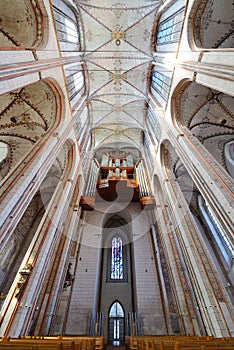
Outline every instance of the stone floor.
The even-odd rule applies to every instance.
[[[107,343],[106,345],[105,343],[104,350],[127,350],[129,349],[128,344],[125,343],[121,343],[119,346],[118,344],[114,345],[111,343]]]

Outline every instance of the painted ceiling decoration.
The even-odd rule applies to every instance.
[[[43,32],[43,18],[41,10],[38,6],[38,2],[34,0],[23,0],[25,1],[18,0],[14,0],[14,4],[11,4],[7,1],[1,3],[1,17],[0,38],[2,47],[22,46],[29,47],[37,47],[42,44]],[[14,6],[14,13],[17,13],[17,16],[14,15],[12,10]],[[24,30],[21,30],[23,24]]]
[[[198,47],[213,48],[229,48],[233,47],[234,43],[233,31],[234,29],[233,16],[233,2],[225,2],[225,6],[223,6],[223,2],[219,1],[208,0],[201,2],[197,2],[197,6],[196,11],[194,18],[194,35],[196,44]],[[201,30],[201,22],[203,25],[203,30]],[[215,37],[213,34],[215,31]]]
[[[227,168],[225,156],[225,145],[232,141],[233,141],[234,119],[233,113],[234,103],[232,96],[227,95],[223,93],[195,83],[190,83],[182,89],[177,97],[177,119],[181,129],[185,127],[190,130],[193,135],[208,149],[210,153],[223,167]]]
[[[85,50],[84,59],[88,73],[88,104],[92,127],[92,141],[95,149],[108,146],[114,148],[133,147],[140,148],[142,144],[147,97],[147,73],[151,66],[153,59],[151,51],[151,39],[156,12],[160,2],[156,1],[128,0],[113,1],[105,0],[100,3],[94,0],[77,1],[77,6],[81,14],[85,43]]]
[[[33,145],[38,142],[47,134],[48,130],[56,126],[58,118],[55,116],[59,115],[59,102],[56,90],[52,84],[46,80],[42,80],[37,82],[4,94],[0,95],[0,103],[2,107],[0,114],[0,131],[1,142],[7,146],[9,154],[5,162],[0,164],[0,179],[6,176],[7,173],[29,152],[33,149]]]

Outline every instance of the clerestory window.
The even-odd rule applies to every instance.
[[[84,76],[80,66],[73,66],[65,69],[66,78],[67,82],[67,87],[70,99],[71,100],[81,91],[84,86]]]
[[[68,51],[66,50],[80,49],[80,35],[78,27],[78,23],[76,15],[72,8],[69,7],[64,1],[58,0],[53,0],[53,6],[54,16],[57,32],[58,38],[60,42],[62,52],[63,50]]]
[[[228,266],[231,266],[232,262],[234,258],[234,248],[229,238],[220,225],[211,208],[210,207],[200,195],[198,198],[199,207],[201,211],[203,219],[204,219],[206,224],[209,228],[212,234],[218,250],[222,255],[224,259]]]
[[[167,76],[166,76],[162,73],[155,71],[152,74],[152,87],[156,93],[157,93],[165,100],[167,99],[169,91],[170,82],[171,78]]]
[[[184,8],[174,14],[170,17],[160,23],[158,28],[157,39],[157,45],[161,45],[174,42],[178,42],[180,35],[182,24],[183,18]]]

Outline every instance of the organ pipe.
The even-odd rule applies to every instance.
[[[95,159],[94,159],[92,163],[92,165],[89,178],[87,187],[86,192],[86,196],[95,196],[96,186],[97,181],[98,177],[99,169],[99,165]]]
[[[139,184],[140,194],[141,198],[143,196],[149,196],[149,188],[148,184],[147,179],[144,168],[142,161],[141,159],[136,168],[137,175]]]

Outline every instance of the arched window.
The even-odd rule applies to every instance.
[[[229,141],[231,142],[226,143],[224,149],[224,154],[226,166],[228,171],[230,175],[234,178],[234,141]]]
[[[9,148],[7,144],[5,143],[0,141],[0,163],[6,159],[8,155]]]
[[[184,7],[171,16],[160,22],[157,33],[157,45],[161,45],[169,43],[178,42],[182,25],[184,11]]]
[[[147,159],[146,157],[148,163],[149,169],[153,170],[153,165],[154,159],[153,161],[153,156],[152,152],[154,152],[154,146],[152,141],[148,133],[144,132],[143,137],[144,148],[148,156]]]
[[[65,69],[67,84],[68,91],[70,99],[72,100],[76,94],[78,94],[81,90],[84,84],[84,78],[83,73],[80,69],[80,67],[71,67]]]
[[[109,317],[124,317],[124,312],[123,308],[120,303],[116,301],[116,302],[113,303],[110,309],[109,313]]]
[[[149,109],[148,107],[147,120],[148,124],[150,125],[151,131],[152,131],[154,136],[158,142],[159,142],[161,135],[161,126],[155,114],[150,107]]]
[[[83,138],[85,134],[85,131],[88,125],[89,120],[88,115],[88,110],[86,107],[80,115],[76,115],[76,121],[77,119],[76,126],[75,124],[78,140],[79,140]]]
[[[53,7],[54,15],[56,26],[58,37],[62,51],[72,50],[76,49],[80,50],[80,36],[79,32],[77,19],[75,13],[64,1],[58,0],[53,0]]]
[[[171,78],[170,77],[165,75],[162,73],[157,71],[153,71],[152,76],[152,87],[155,92],[156,93],[157,93],[162,97],[164,101],[166,101],[168,96]]]
[[[79,100],[83,92],[84,84],[84,77],[82,69],[83,68],[79,65],[69,65],[69,66],[65,68],[65,71],[67,86],[69,96],[72,106],[74,106]]]
[[[116,280],[123,280],[123,252],[122,241],[120,237],[117,236],[113,238],[112,242],[112,246],[111,265],[111,279]]]
[[[78,43],[79,41],[79,37],[77,27],[75,22],[74,22],[69,18],[65,18],[65,20],[66,36],[67,41],[74,43]]]
[[[11,166],[11,163],[9,155],[10,154],[10,150],[9,145],[4,142],[1,142],[0,140],[0,181],[7,175],[10,170]]]
[[[232,261],[234,258],[234,248],[226,234],[222,229],[218,221],[214,215],[210,207],[200,195],[198,198],[199,207],[201,211],[203,217],[213,236],[218,248],[220,251],[228,266],[232,265]]]
[[[120,345],[120,342],[124,341],[124,312],[123,308],[120,303],[117,301],[112,304],[112,305],[109,311],[109,318],[108,337],[108,341],[114,342],[113,343],[113,345]]]

